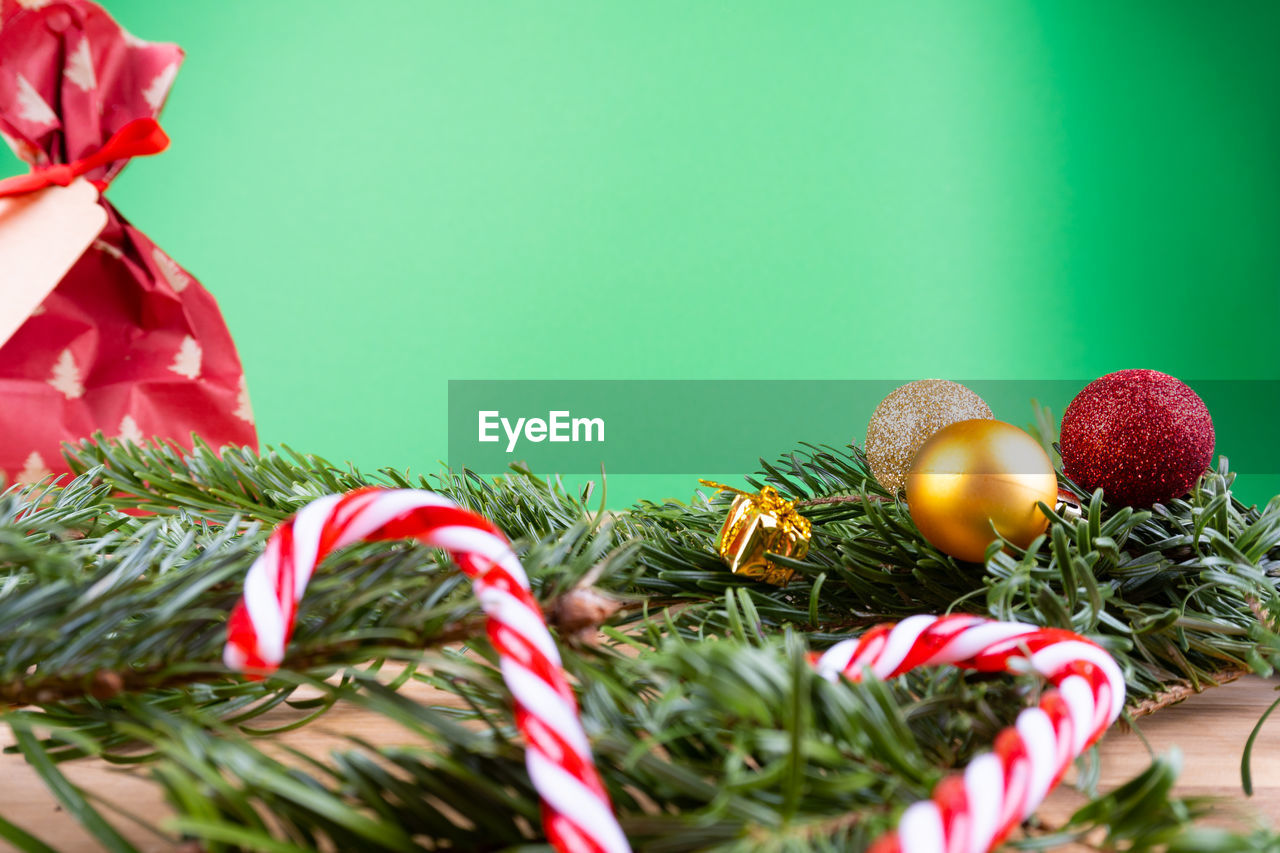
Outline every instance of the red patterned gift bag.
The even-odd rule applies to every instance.
[[[98,432],[137,440],[154,436],[189,444],[191,432],[214,444],[257,445],[243,372],[231,338],[213,297],[185,270],[132,225],[100,194],[97,201],[106,211],[106,226],[46,297],[0,347],[0,473],[6,482],[30,482],[65,469],[59,444]],[[0,131],[18,155],[33,167],[32,174],[0,183],[0,196],[20,196],[47,184],[66,184],[79,174],[102,192],[125,165],[129,155],[160,151],[168,141],[155,123],[184,55],[176,45],[144,42],[125,32],[103,9],[85,0],[0,0]],[[5,278],[4,259],[0,257],[0,303],[7,299]]]

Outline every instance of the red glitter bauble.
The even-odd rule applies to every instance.
[[[1087,385],[1069,405],[1063,417],[1060,445],[1066,475],[1086,489],[1102,488],[1107,502],[1142,508],[1186,494],[1209,466],[1215,441],[1213,423],[1207,407],[1194,391],[1176,378],[1154,370],[1134,369],[1112,373]]]

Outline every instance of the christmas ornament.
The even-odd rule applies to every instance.
[[[1084,509],[1078,497],[1066,487],[1058,489],[1056,512],[1064,519],[1073,522],[1083,517]]]
[[[315,566],[332,552],[356,542],[411,538],[446,550],[471,581],[488,620],[488,635],[499,655],[502,674],[516,704],[516,720],[525,739],[528,773],[544,804],[544,827],[557,851],[629,851],[629,845],[618,824],[595,766],[578,714],[576,700],[561,667],[561,659],[523,569],[501,532],[486,520],[429,491],[370,489],[319,498],[276,529],[246,576],[244,596],[231,612],[223,661],[233,670],[273,671],[283,660],[299,602]]]
[[[946,380],[929,379],[911,382],[896,389],[883,399],[875,409],[867,430],[865,447],[868,464],[875,479],[892,494],[903,487],[912,460],[923,443],[940,429],[954,422],[972,419],[991,419],[991,409],[977,394],[961,384]]]
[[[793,502],[783,499],[772,487],[766,486],[758,493],[750,493],[701,479],[702,484],[736,494],[722,527],[718,541],[718,552],[733,573],[761,580],[774,585],[785,585],[796,573],[767,558],[769,553],[797,559],[803,558],[807,553],[812,534],[810,521],[798,513]]]
[[[916,455],[906,479],[906,498],[910,514],[923,536],[937,548],[959,559],[981,563],[988,545],[996,539],[996,533],[1020,547],[1025,547],[1048,527],[1048,519],[1037,507],[1038,500],[1052,507],[1057,501],[1058,485],[1052,462],[1040,444],[1025,431],[997,420],[965,420],[944,427],[925,442]]]
[[[1176,378],[1153,370],[1133,369],[1112,373],[1087,385],[1068,406],[1062,422],[1060,445],[1066,475],[1086,489],[1103,488],[1106,501],[1140,508],[1186,494],[1210,465],[1215,438],[1212,419],[1200,396]]]
[[[975,758],[960,776],[948,777],[937,785],[930,800],[915,803],[904,811],[895,831],[873,844],[870,853],[986,853],[1001,842],[1011,830],[1033,813],[1077,757],[1097,740],[1120,714],[1125,703],[1125,677],[1108,652],[1086,639],[1066,630],[987,620],[976,616],[958,614],[940,617],[921,615],[871,629],[859,638],[839,642],[814,661],[818,673],[833,682],[842,676],[857,682],[867,670],[880,679],[890,679],[920,666],[948,664],[981,672],[1037,673],[1057,688],[1044,693],[1037,707],[1021,711],[1014,725],[997,735],[993,751]]]

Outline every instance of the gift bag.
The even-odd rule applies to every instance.
[[[102,206],[106,224],[64,275],[48,283],[49,292],[0,344],[0,474],[6,482],[32,482],[65,470],[59,444],[98,432],[138,441],[155,436],[189,446],[192,432],[212,444],[257,445],[254,424],[241,364],[216,302],[194,277],[132,225],[102,196],[131,155],[161,150],[168,141],[155,123],[184,55],[176,45],[144,42],[124,31],[105,11],[87,0],[55,0],[41,3],[0,0],[0,132],[17,154],[34,168],[31,174],[0,183],[0,194],[18,202],[19,213],[0,218],[0,236],[21,224],[24,200],[42,193],[69,192],[86,181],[87,204]],[[42,286],[30,278],[14,281],[13,270],[31,268],[3,255],[5,241],[0,238],[0,305],[15,311],[21,290]],[[44,228],[38,240],[23,236],[12,251],[65,251],[71,214],[60,214],[63,224]]]

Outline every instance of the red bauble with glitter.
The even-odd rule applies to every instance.
[[[1108,374],[1085,387],[1069,405],[1063,417],[1060,445],[1066,475],[1086,489],[1102,488],[1107,502],[1142,508],[1186,494],[1209,466],[1215,441],[1213,423],[1207,407],[1193,390],[1174,377],[1153,370],[1131,369]]]

